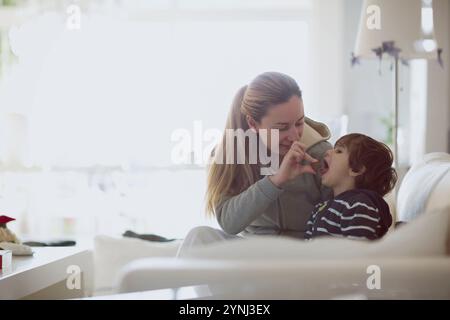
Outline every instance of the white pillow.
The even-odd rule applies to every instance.
[[[270,261],[292,259],[339,259],[377,257],[414,257],[441,256],[449,254],[450,238],[450,206],[435,213],[422,215],[415,220],[400,227],[383,238],[374,242],[352,240],[341,238],[317,238],[310,242],[282,237],[268,236],[255,237],[239,240],[226,241],[192,249],[183,256],[187,258],[224,259],[258,259]]]
[[[170,242],[152,242],[134,238],[115,238],[101,235],[95,237],[94,244],[94,280],[94,295],[113,293],[115,288],[117,275],[121,268],[131,261],[136,259],[150,257],[175,257],[179,246],[181,242],[179,240]]]
[[[397,216],[399,221],[410,221],[416,218],[418,215],[438,209],[446,207],[450,205],[450,174],[450,154],[446,153],[429,153],[424,156],[422,160],[413,165],[404,177],[398,192],[397,203]]]

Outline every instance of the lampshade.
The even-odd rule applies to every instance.
[[[399,49],[399,57],[403,59],[426,58],[436,58],[439,44],[434,31],[435,27],[434,10],[422,10],[422,0],[364,0],[354,53],[355,57],[360,57],[369,58],[377,56],[374,50],[381,47],[385,43],[393,42],[396,49]],[[423,48],[424,40],[429,44],[434,41],[433,46]],[[424,22],[426,27],[431,24],[431,31],[424,32]]]

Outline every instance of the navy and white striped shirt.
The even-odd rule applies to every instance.
[[[380,238],[387,232],[392,223],[392,219],[388,205],[381,196],[371,190],[359,189],[354,189],[345,192],[330,200],[320,203],[316,205],[311,216],[306,225],[305,239],[311,239],[320,236],[325,236],[346,237],[352,239],[357,239],[372,240]]]

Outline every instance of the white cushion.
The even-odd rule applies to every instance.
[[[163,242],[152,242],[134,238],[115,238],[101,235],[95,237],[94,244],[94,262],[95,284],[94,290],[95,294],[106,294],[114,292],[116,284],[116,278],[121,268],[131,261],[136,259],[150,257],[175,257],[177,251],[181,241]]]
[[[422,160],[413,165],[404,177],[398,192],[396,213],[399,221],[410,221],[425,212],[429,212],[450,206],[450,173],[450,154],[446,153],[431,153],[425,155]]]

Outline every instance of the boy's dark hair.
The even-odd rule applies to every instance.
[[[357,172],[364,168],[366,170],[355,178],[355,187],[374,191],[383,196],[393,189],[397,181],[397,174],[395,170],[392,166],[393,160],[393,155],[388,146],[365,135],[355,133],[344,136],[337,140],[334,146],[341,146],[346,148],[349,154],[349,165],[352,170]]]

